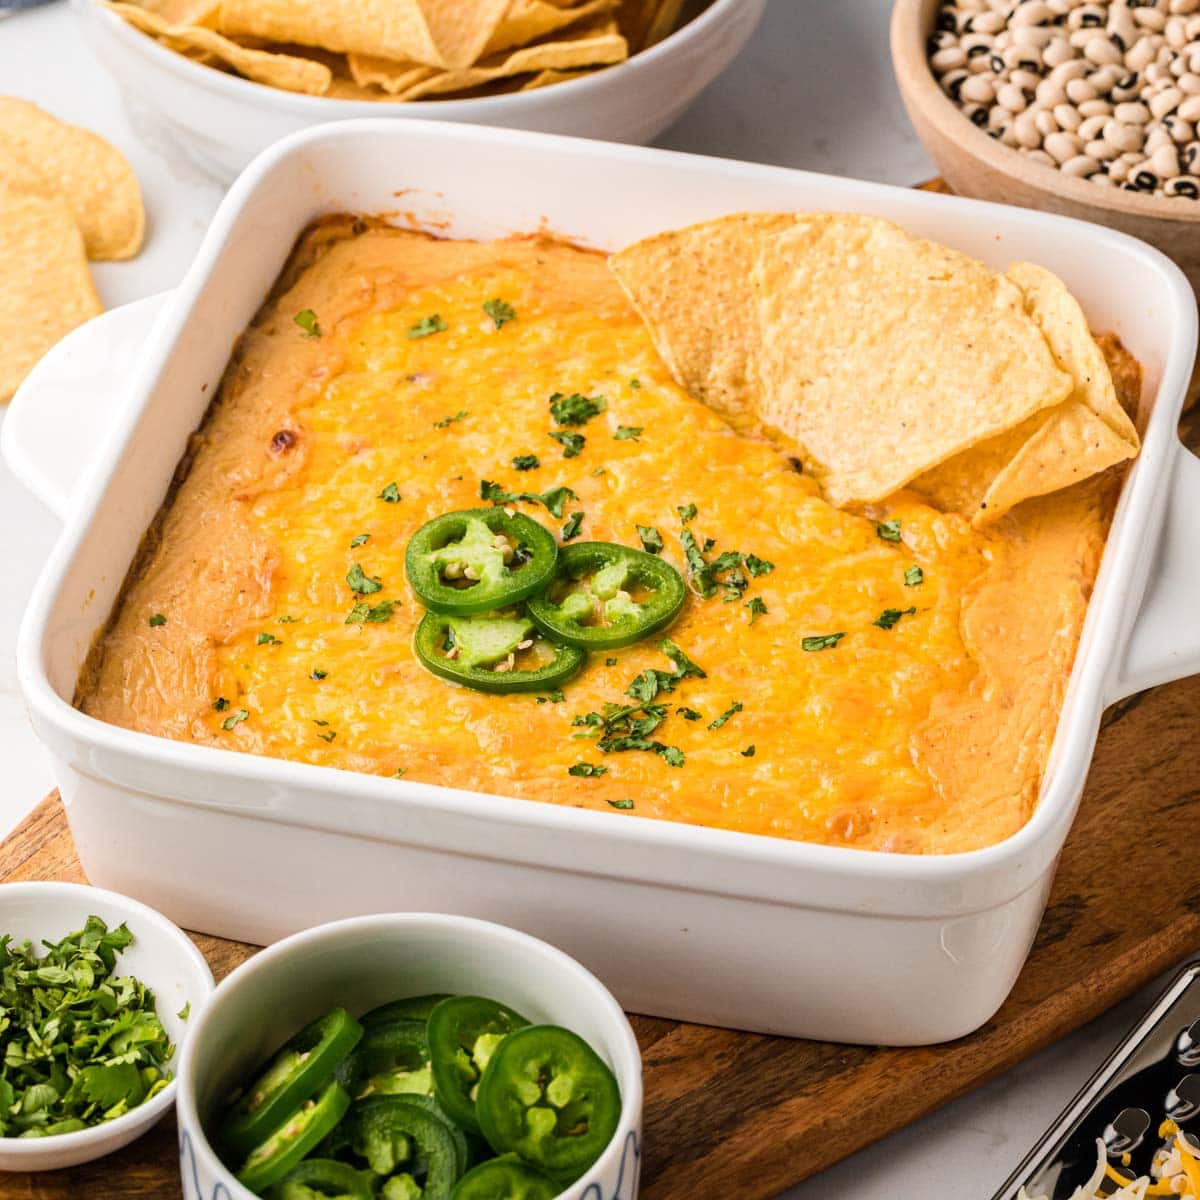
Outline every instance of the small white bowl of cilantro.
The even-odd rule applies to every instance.
[[[82,885],[32,882],[0,885],[0,1171],[36,1171],[63,1168],[98,1158],[124,1146],[152,1127],[173,1105],[175,1061],[191,1015],[201,1009],[215,986],[206,961],[184,932],[154,910],[122,895]]]

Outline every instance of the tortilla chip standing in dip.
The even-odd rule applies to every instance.
[[[81,677],[75,702],[92,716],[163,737],[493,794],[863,849],[935,854],[988,846],[1017,830],[1033,811],[1120,480],[1120,464],[1136,453],[1137,367],[1112,338],[1102,353],[1073,299],[1052,275],[1026,264],[1002,274],[878,219],[840,214],[747,214],[657,236],[606,258],[547,237],[451,242],[350,217],[324,219],[302,239],[271,298],[241,341],[218,394]],[[444,520],[458,531],[415,560],[452,592],[520,571],[542,542],[565,564],[585,545],[598,561],[653,560],[640,578],[685,578],[683,606],[649,637],[577,655],[559,684],[518,692],[512,679],[550,635],[530,629],[525,614],[581,603],[583,643],[653,598],[584,571],[491,614],[441,620],[447,636],[421,641],[434,612],[406,554]],[[520,516],[543,527],[518,556],[502,531]],[[474,538],[481,572],[466,574],[453,548]],[[489,659],[478,646],[499,635],[511,640]]]

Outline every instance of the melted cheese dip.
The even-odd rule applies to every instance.
[[[543,238],[466,244],[331,218],[305,236],[273,297],[242,341],[177,485],[151,531],[78,687],[77,706],[102,720],[161,736],[252,753],[611,813],[612,820],[651,817],[807,841],[908,853],[941,853],[987,846],[1018,830],[1035,804],[1119,479],[1112,473],[1021,507],[985,533],[904,493],[869,513],[838,511],[791,463],[786,446],[735,432],[676,386],[600,256]],[[669,636],[708,673],[659,698],[669,713],[653,737],[684,752],[682,767],[648,751],[603,754],[575,717],[627,699],[625,689],[643,669],[672,670],[654,639],[592,658],[560,699],[485,694],[450,685],[422,669],[410,646],[422,610],[404,582],[403,549],[419,526],[444,512],[479,506],[482,479],[525,493],[567,486],[577,494],[557,520],[540,504],[519,507],[557,532],[572,512],[584,513],[580,538],[639,545],[638,524],[661,532],[665,558],[685,574],[677,506],[697,505],[690,527],[715,556],[735,549],[775,564],[734,600],[690,596]],[[574,458],[552,437],[551,395],[604,395],[608,408],[574,431],[587,440]],[[355,562],[384,585],[368,602],[395,601],[389,620],[346,624],[356,600],[345,578]],[[517,315],[498,329],[481,305],[501,298]],[[844,633],[829,649],[804,651],[802,638]],[[446,329],[421,338],[409,331],[436,313]],[[874,623],[885,610],[913,608],[888,630]],[[877,522],[899,520],[901,541],[880,537]],[[306,336],[296,314],[313,312],[321,336]],[[581,761],[608,768],[591,778],[567,773]],[[541,466],[519,473],[511,460],[536,454]],[[744,707],[716,730],[708,725],[737,701]],[[615,438],[619,425],[642,429],[638,437]]]

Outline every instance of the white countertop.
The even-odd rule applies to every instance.
[[[774,0],[761,29],[738,61],[659,142],[661,146],[904,184],[927,178],[934,172],[901,107],[887,59],[888,0]],[[986,1200],[1149,1001],[1153,988],[1037,1058],[893,1138],[855,1156],[790,1193],[787,1200],[906,1200],[935,1195],[946,1200]],[[0,20],[0,93],[31,97],[63,119],[90,126],[126,152],[142,182],[149,218],[147,248],[131,263],[96,265],[97,283],[110,308],[176,284],[190,261],[224,189],[189,162],[144,112],[126,110],[111,79],[88,55],[62,3]],[[9,829],[53,786],[49,766],[25,719],[14,678],[13,654],[17,626],[29,589],[56,532],[56,522],[0,467],[0,755],[7,781],[0,795],[0,836]]]

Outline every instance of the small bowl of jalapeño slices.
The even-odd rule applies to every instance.
[[[188,1040],[179,1077],[180,1164],[185,1197],[284,1200],[629,1200],[636,1192],[640,1153],[642,1094],[640,1059],[634,1035],[619,1005],[598,980],[567,955],[532,937],[484,921],[432,914],[384,914],[335,922],[294,935],[257,955],[222,982]]]

